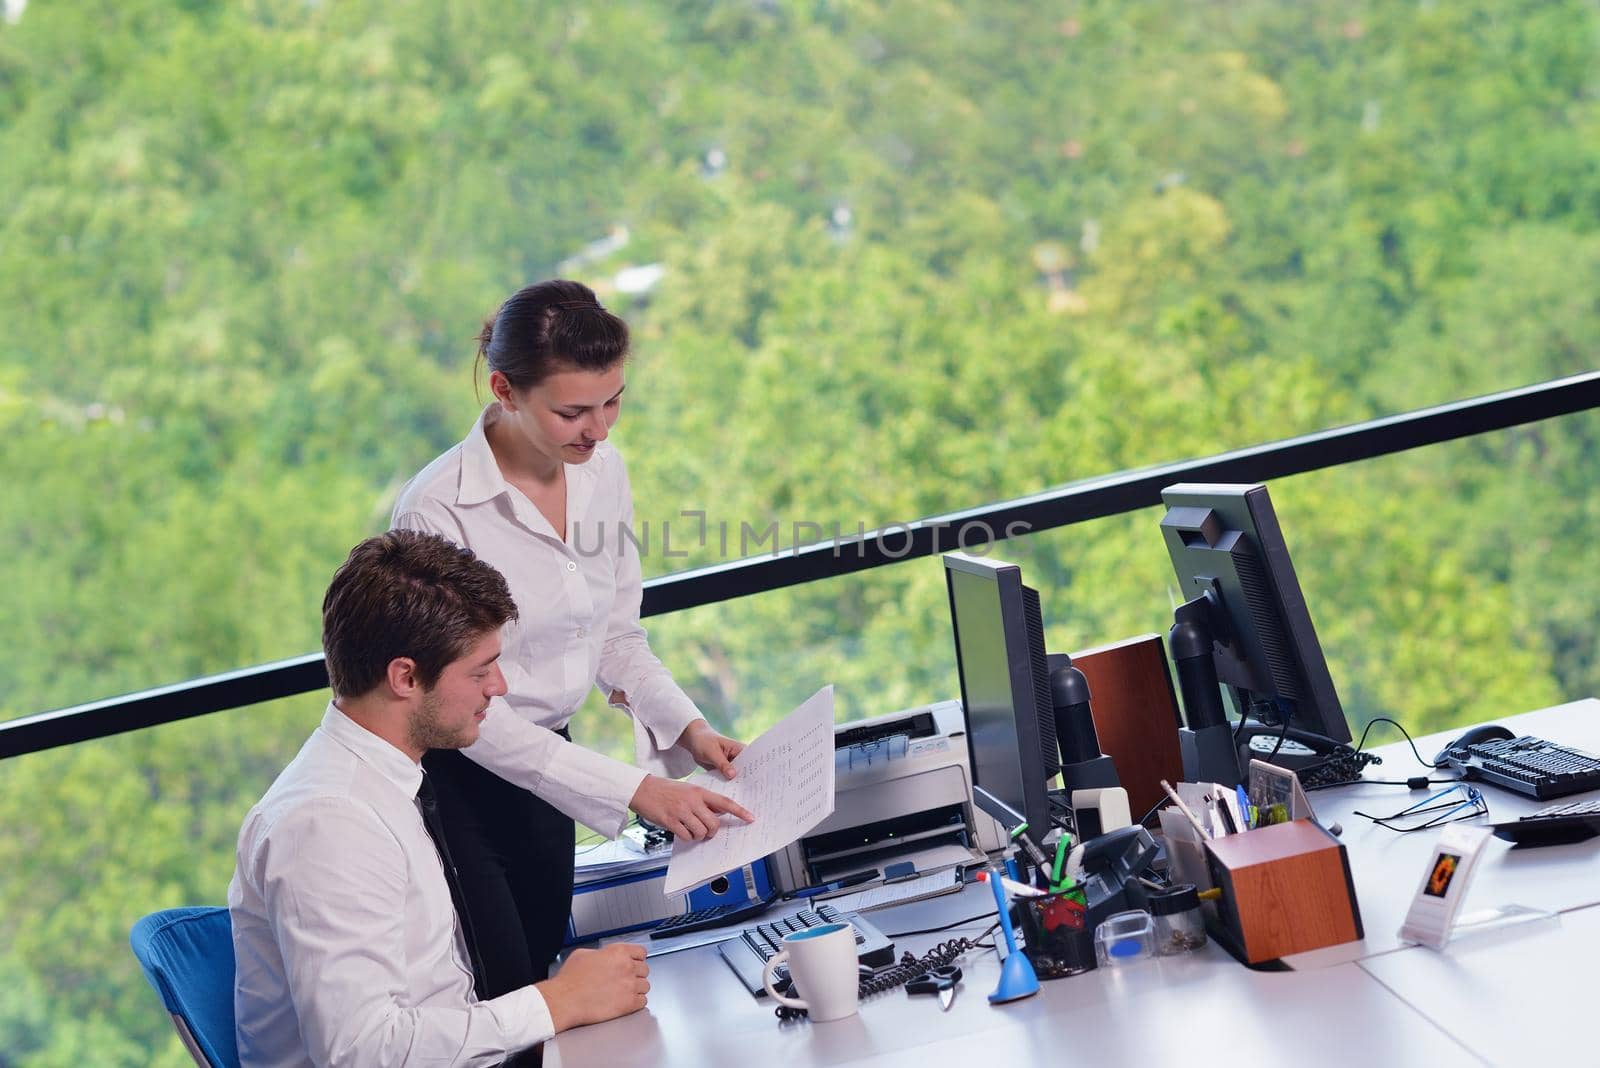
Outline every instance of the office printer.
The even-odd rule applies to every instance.
[[[910,862],[917,872],[982,861],[986,852],[1000,851],[1007,842],[1000,824],[974,806],[961,702],[946,701],[835,727],[835,811],[806,836],[771,857],[774,882],[780,890],[789,891],[900,862]]]

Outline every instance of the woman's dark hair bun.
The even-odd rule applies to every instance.
[[[578,282],[558,279],[540,282],[524,287],[503,302],[494,316],[487,320],[478,337],[478,354],[491,372],[501,371],[515,388],[527,389],[560,370],[606,371],[627,357],[630,337],[626,322],[604,309],[591,289]]]
[[[491,316],[485,319],[482,327],[476,338],[478,346],[478,357],[487,360],[488,351],[493,338],[495,318]]]

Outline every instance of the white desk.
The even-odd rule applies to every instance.
[[[1343,823],[1366,930],[1364,941],[1293,958],[1294,972],[1256,972],[1240,965],[1213,944],[1199,953],[1043,983],[1039,996],[1001,1007],[987,1004],[1000,970],[993,951],[969,953],[961,962],[966,977],[950,1013],[941,1012],[936,999],[891,991],[866,1000],[859,1016],[827,1024],[776,1022],[769,1002],[751,998],[711,945],[652,959],[650,1007],[625,1019],[565,1033],[547,1047],[546,1065],[816,1066],[865,1062],[920,1068],[1008,1057],[1019,1063],[1181,1064],[1330,1066],[1459,1063],[1515,1066],[1536,1063],[1593,1063],[1600,1058],[1572,1058],[1571,1040],[1585,1038],[1585,1026],[1553,1024],[1542,1046],[1528,1044],[1503,1021],[1542,1022],[1583,1018],[1578,1003],[1593,954],[1600,949],[1600,909],[1573,911],[1600,902],[1600,842],[1512,853],[1501,842],[1490,843],[1465,908],[1514,902],[1567,912],[1560,919],[1452,943],[1443,954],[1399,946],[1395,933],[1427,859],[1433,834],[1395,835],[1348,813],[1354,807],[1384,813],[1403,807],[1410,793],[1401,787],[1355,786],[1310,795],[1321,817]],[[922,952],[946,938],[977,935],[993,918],[992,896],[975,885],[958,894],[868,915],[890,935],[974,916],[981,921],[937,934],[894,938],[898,951]],[[1587,701],[1504,720],[1511,728],[1600,751],[1600,701]],[[1373,776],[1405,778],[1413,762],[1403,743],[1381,748],[1386,764],[1369,770]],[[1499,789],[1484,788],[1494,819],[1540,807]],[[1418,741],[1427,758],[1453,735]]]
[[[1441,954],[1414,947],[1361,962],[1359,967],[1438,1025],[1446,1027],[1495,1065],[1593,1065],[1600,1062],[1593,1031],[1595,957],[1600,948],[1600,906],[1560,913],[1555,919],[1467,937],[1448,945]]]
[[[776,1021],[769,1000],[752,998],[710,945],[653,959],[649,1009],[620,1020],[564,1033],[546,1052],[546,1066],[822,1066],[866,1061],[929,1068],[982,1054],[1026,1057],[1013,1063],[1046,1063],[1057,1054],[1076,1064],[1180,1064],[1198,1043],[1220,1042],[1230,1065],[1262,1064],[1288,1040],[1329,1030],[1331,1015],[1370,1022],[1357,1036],[1342,1035],[1342,1042],[1308,1042],[1295,1059],[1296,1068],[1349,1068],[1353,1056],[1370,1064],[1433,1063],[1441,1048],[1456,1044],[1354,963],[1303,973],[1260,973],[1241,966],[1210,944],[1203,952],[1044,983],[1039,996],[1004,1006],[991,1006],[985,998],[999,980],[999,963],[993,951],[972,952],[961,961],[965,979],[948,1014],[933,997],[909,997],[902,988],[873,996],[856,1017],[824,1024]],[[978,934],[993,918],[993,897],[987,888],[976,884],[956,895],[868,915],[890,935],[980,913],[985,917],[975,925],[940,934],[895,939],[898,950],[924,951],[946,937]],[[1463,1048],[1455,1048],[1465,1064],[1478,1063]]]
[[[1298,970],[1363,959],[1403,948],[1397,934],[1437,837],[1437,831],[1398,834],[1353,813],[1358,809],[1378,816],[1393,813],[1424,796],[1405,788],[1372,784],[1310,792],[1309,798],[1322,824],[1342,823],[1365,932],[1364,940],[1286,958]],[[1555,913],[1600,904],[1600,840],[1528,850],[1494,839],[1487,845],[1462,911],[1517,903]],[[1518,734],[1533,734],[1600,754],[1600,700],[1586,700],[1497,720]],[[1369,779],[1403,779],[1429,771],[1417,763],[1403,741],[1374,748],[1385,763],[1366,769]],[[1534,801],[1495,786],[1479,784],[1490,810],[1486,823],[1513,819],[1553,803]],[[1417,749],[1429,761],[1459,730],[1418,738]],[[1373,730],[1394,733],[1393,729],[1381,724]]]

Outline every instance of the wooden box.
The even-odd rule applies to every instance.
[[[1214,884],[1223,891],[1216,908],[1213,936],[1239,958],[1250,964],[1363,938],[1363,930],[1345,847],[1326,830],[1311,820],[1299,820],[1206,841],[1207,864]]]

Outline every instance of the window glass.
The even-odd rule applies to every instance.
[[[0,7],[0,649],[0,719],[315,650],[322,589],[352,543],[383,528],[400,485],[466,433],[477,411],[472,336],[503,295],[537,277],[577,276],[632,323],[636,342],[618,441],[631,469],[648,576],[1022,495],[1113,471],[1195,456],[1587,370],[1600,346],[1592,280],[1600,274],[1595,8],[1579,0],[1178,5],[1151,0],[927,6],[900,2],[393,5],[302,0],[65,2]],[[1352,726],[1380,712],[1425,731],[1597,693],[1596,416],[1581,415],[1274,483],[1273,495]],[[223,900],[239,821],[321,715],[322,694],[0,762],[0,1051],[21,1065],[187,1063],[125,943],[131,922],[155,908]],[[941,571],[928,559],[646,621],[657,650],[719,728],[751,738],[826,681],[838,684],[840,718],[857,718],[957,695]],[[1003,543],[1041,592],[1051,647],[1071,650],[1168,626],[1172,580],[1150,510]],[[574,722],[579,739],[622,757],[631,751],[626,720],[591,701]]]
[[[558,273],[585,279],[634,324],[637,346],[619,439],[632,465],[641,521],[660,527],[689,511],[791,542],[820,527],[871,528],[1145,464],[1203,454],[1579,370],[1598,348],[1590,282],[1600,268],[1593,157],[1596,15],[1591,3],[1164,3],[945,6],[936,18],[903,2],[572,5],[460,3],[430,13],[371,3],[10,3],[0,30],[0,435],[0,644],[0,715],[18,715],[312,650],[316,597],[349,544],[383,526],[398,486],[467,431],[475,412],[471,341],[483,316],[519,284]],[[691,556],[649,555],[650,575],[733,554],[696,545]]]

